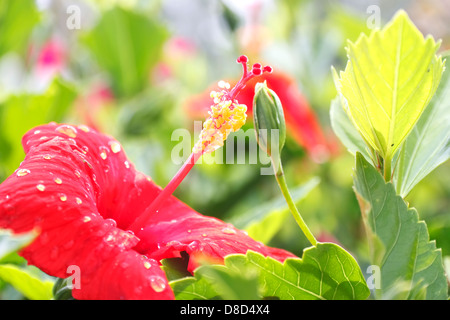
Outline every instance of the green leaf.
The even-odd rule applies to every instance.
[[[99,22],[96,27],[86,34],[83,40],[90,50],[99,65],[107,71],[111,77],[112,85],[115,92],[120,97],[134,94],[146,87],[148,81],[150,72],[152,68],[157,62],[162,49],[162,46],[168,35],[166,29],[155,21],[144,15],[125,9],[116,6],[108,11],[104,12]]]
[[[11,96],[0,105],[0,136],[2,156],[0,156],[0,160],[10,172],[16,169],[24,157],[24,153],[20,143],[23,135],[33,127],[53,121],[58,122],[62,120],[69,107],[76,97],[76,93],[72,87],[56,78],[43,94],[31,94],[27,93]]]
[[[1,32],[0,41],[0,56],[11,51],[17,51],[25,53],[24,50],[35,24],[39,21],[40,17],[39,13],[33,0],[22,0],[20,1],[0,1],[0,28]]]
[[[55,282],[52,288],[52,293],[54,301],[55,300],[74,300],[73,296],[72,295],[72,283],[71,278],[69,282],[68,279],[58,278]]]
[[[199,300],[220,299],[220,297],[216,290],[214,289],[209,281],[200,275],[194,272],[194,277],[188,277],[173,281],[169,282],[170,285],[175,295],[175,300]]]
[[[394,183],[398,194],[404,198],[408,195],[412,188],[437,167],[450,158],[450,70],[447,70],[450,65],[447,58],[446,63],[447,67],[435,96],[423,113],[404,143],[399,153],[398,160],[394,159],[396,163],[394,174]]]
[[[337,97],[332,100],[330,108],[330,116],[331,126],[333,130],[336,135],[351,154],[356,155],[357,152],[361,153],[368,161],[372,160],[368,147],[344,110],[340,99],[341,98]]]
[[[53,287],[53,282],[48,280],[42,280],[32,275],[28,270],[20,268],[14,265],[6,264],[4,265],[0,265],[0,279],[6,282],[11,284],[14,288],[20,292],[27,298],[33,300],[48,300],[52,299],[53,295],[52,291]]]
[[[246,283],[247,288],[245,292],[247,297],[252,296],[254,278],[259,284],[259,298],[276,298],[284,300],[313,300],[366,299],[370,294],[361,271],[355,259],[346,251],[334,243],[320,243],[315,247],[307,248],[304,252],[302,259],[296,258],[289,258],[282,263],[269,257],[265,257],[257,252],[249,251],[245,255],[241,254],[230,255],[225,258],[225,266],[213,266],[200,267],[194,272],[195,278],[190,277],[171,284],[177,297],[201,297],[207,299],[214,297],[225,291],[228,292],[243,291],[242,283]],[[223,284],[211,271],[211,267],[217,272],[221,273]],[[245,276],[247,279],[238,281],[237,275]],[[205,273],[211,278],[209,286]],[[233,281],[227,280],[230,276],[234,277]]]
[[[336,244],[330,243],[318,243],[316,247],[310,247],[304,250],[302,259],[287,258],[283,264],[278,261],[254,252],[248,252],[246,256],[241,255],[235,257],[234,265],[244,264],[253,266],[258,272],[263,297],[276,297],[283,300],[329,300],[366,299],[369,295],[369,290],[366,284],[362,273],[355,259],[346,251]]]
[[[443,267],[441,250],[437,249],[434,241],[430,241],[426,223],[418,220],[418,214],[416,210],[408,207],[402,198],[396,194],[393,183],[386,183],[378,171],[366,161],[362,155],[358,153],[356,159],[356,167],[354,179],[355,189],[368,235],[371,257],[371,263],[379,267],[381,271],[381,283],[376,292],[377,297],[384,298],[391,296],[393,291],[401,289],[395,297],[409,299],[417,299],[422,297],[428,299],[447,299],[447,284]]]
[[[434,94],[439,83],[443,69],[442,58],[435,56],[440,44],[435,42],[430,36],[425,39],[418,29],[413,24],[404,11],[400,11],[383,30],[374,30],[369,37],[363,34],[357,39],[356,43],[348,42],[347,52],[349,60],[345,69],[339,76],[334,72],[336,86],[343,100],[344,106],[352,121],[368,145],[379,153],[385,160],[385,166],[389,166],[394,154],[412,129]]]
[[[286,201],[282,195],[277,198],[264,203],[232,218],[228,221],[240,229],[244,229],[248,234],[252,238],[263,243],[268,244],[270,241],[282,227],[286,219],[290,214]],[[319,184],[320,178],[314,177],[304,184],[292,189],[291,195],[296,203],[300,202],[309,192]]]
[[[203,266],[197,269],[197,274],[210,283],[211,287],[215,290],[220,297],[225,300],[255,300],[259,299],[258,292],[258,280],[255,273],[245,268],[238,268],[240,269],[230,268],[226,262],[226,266],[214,265],[216,266]]]

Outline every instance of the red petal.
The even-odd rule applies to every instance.
[[[67,271],[69,266],[74,265],[80,269],[81,289],[73,289],[75,298],[104,299],[162,299],[174,298],[164,274],[157,265],[157,260],[177,256],[183,250],[191,255],[190,264],[191,270],[197,265],[199,253],[220,261],[229,253],[244,253],[248,250],[254,250],[281,260],[294,255],[283,250],[266,247],[218,219],[202,216],[175,198],[170,197],[159,211],[151,217],[147,227],[136,237],[133,232],[127,230],[132,223],[149,205],[161,190],[149,178],[135,170],[118,143],[113,138],[84,127],[53,124],[37,127],[26,134],[23,139],[26,156],[19,169],[0,185],[0,227],[9,228],[16,232],[24,232],[36,229],[41,233],[21,254],[31,263],[51,275],[64,278],[70,276]]]
[[[66,271],[69,266],[74,265],[80,269],[82,285],[81,289],[73,292],[76,298],[114,299],[123,298],[174,298],[170,289],[158,293],[149,286],[151,277],[162,277],[168,287],[167,281],[159,267],[145,268],[133,274],[133,280],[128,279],[129,270],[120,266],[142,265],[141,255],[132,249],[140,241],[132,232],[126,231],[126,227],[138,212],[134,210],[133,204],[138,202],[128,202],[126,198],[136,196],[140,191],[136,185],[147,179],[142,175],[137,173],[127,161],[123,152],[112,138],[92,131],[84,132],[88,128],[51,124],[33,129],[24,136],[23,143],[27,154],[19,169],[0,185],[0,227],[9,228],[17,232],[24,232],[36,229],[40,232],[38,237],[20,253],[30,262],[52,276],[65,278],[71,275]],[[142,290],[135,292],[137,282]],[[116,274],[114,278],[108,278],[107,274]],[[102,284],[100,288],[95,284]]]
[[[172,196],[164,203],[164,207],[159,210],[148,223],[147,227],[137,235],[141,240],[135,249],[157,260],[174,257],[179,257],[181,252],[186,251],[190,256],[188,270],[193,271],[198,265],[202,258],[207,258],[217,262],[222,262],[225,256],[230,254],[241,253],[245,254],[249,250],[256,251],[283,262],[287,257],[296,257],[285,250],[267,247],[251,238],[243,231],[237,229],[233,226],[215,218],[201,215]]]

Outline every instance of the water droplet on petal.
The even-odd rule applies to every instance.
[[[42,184],[38,184],[36,187],[38,190],[43,192],[44,190],[45,192],[45,186]]]
[[[165,282],[163,278],[156,276],[152,276],[154,277],[150,277],[150,285],[155,292],[161,292],[165,290],[166,286]]]
[[[30,173],[30,170],[26,169],[19,169],[16,174],[16,175],[20,177],[23,176],[24,176]]]
[[[47,154],[42,157],[47,160],[48,160],[52,159],[51,155]]]
[[[106,147],[101,146],[99,149],[100,149],[100,157],[104,160],[108,159],[107,158],[107,154]]]
[[[59,199],[64,202],[67,200],[67,196],[64,194],[62,192],[59,196]]]
[[[72,138],[76,138],[77,134],[77,130],[72,126],[68,125],[60,125],[62,126],[58,126],[55,130]]]
[[[87,222],[91,221],[91,218],[89,216],[85,216],[84,218],[83,216],[83,222]]]
[[[130,167],[130,165],[128,161],[125,161],[124,163],[126,168],[129,169]]]
[[[117,153],[121,151],[121,145],[116,141],[110,141],[109,143],[111,150],[113,153]]]
[[[40,130],[36,130],[35,129],[34,134],[38,134],[42,131]]]
[[[117,226],[117,222],[114,219],[110,218],[106,218],[104,222],[110,226],[111,227],[115,227]]]
[[[236,230],[232,228],[228,227],[226,227],[221,230],[221,231],[226,234],[236,234]]]
[[[77,197],[76,199],[76,203],[79,205],[83,204],[82,203],[82,200],[81,199]]]
[[[89,132],[90,131],[89,127],[88,127],[85,125],[79,125],[78,128],[83,131],[85,132]]]
[[[147,261],[144,261],[144,266],[146,269],[150,269],[151,267],[151,263]]]
[[[115,238],[113,234],[109,234],[105,239],[105,242],[111,242],[115,240]]]
[[[62,184],[62,180],[59,178],[55,178],[54,181],[56,184]]]

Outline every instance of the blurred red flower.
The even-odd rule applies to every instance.
[[[246,105],[248,109],[248,115],[251,116],[253,104],[254,90],[256,83],[266,81],[269,88],[275,91],[279,98],[283,106],[286,123],[288,131],[297,142],[301,146],[306,150],[313,160],[320,162],[327,158],[333,151],[333,148],[327,140],[326,136],[322,130],[316,115],[305,98],[298,89],[294,79],[284,73],[274,71],[273,73],[265,73],[258,77],[250,80],[238,95],[239,102]],[[185,104],[185,108],[188,114],[194,118],[204,118],[210,107],[211,101],[209,94],[213,87],[202,93],[189,98]],[[227,81],[233,86],[238,81]]]
[[[72,293],[75,299],[173,299],[174,295],[160,266],[161,259],[181,256],[183,251],[189,255],[188,271],[192,271],[203,257],[219,261],[229,254],[253,250],[282,261],[294,255],[281,249],[270,248],[252,239],[244,232],[215,218],[201,215],[171,195],[159,210],[149,218],[144,227],[137,230],[130,227],[136,219],[152,202],[161,190],[150,178],[137,171],[127,158],[121,146],[115,139],[87,127],[52,123],[34,128],[22,138],[26,156],[18,169],[0,185],[0,227],[11,229],[17,233],[38,230],[38,236],[20,253],[28,262],[54,277],[67,278],[69,266],[77,266],[80,271],[80,288],[74,288]]]

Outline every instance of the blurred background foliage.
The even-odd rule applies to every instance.
[[[248,55],[250,62],[262,62],[294,79],[295,85],[314,111],[323,132],[334,151],[319,158],[311,157],[297,141],[289,136],[282,155],[288,183],[302,213],[319,241],[332,241],[342,244],[364,266],[367,245],[358,205],[352,189],[352,174],[354,159],[333,135],[329,119],[330,104],[336,93],[330,70],[331,65],[343,70],[347,59],[345,53],[346,39],[355,40],[361,32],[369,32],[371,13],[367,9],[372,5],[379,6],[382,24],[391,18],[396,10],[403,7],[423,33],[442,39],[441,51],[450,47],[450,1],[436,0],[363,1],[261,0],[236,1],[230,0],[141,0],[66,0],[0,0],[0,182],[13,173],[24,157],[21,142],[23,134],[35,126],[52,121],[87,125],[116,137],[136,167],[162,186],[168,183],[180,166],[171,159],[172,151],[179,141],[173,141],[172,134],[176,129],[184,128],[191,131],[194,142],[194,121],[203,119],[194,116],[188,101],[191,97],[205,92],[219,81],[240,78],[241,68],[235,61],[240,54]],[[267,244],[288,249],[298,255],[308,243],[287,211],[273,176],[260,174],[261,164],[203,164],[196,166],[177,190],[176,195],[199,212],[233,222]],[[431,236],[446,256],[450,256],[450,165],[447,161],[419,184],[407,198],[411,206],[416,207],[428,225]],[[253,128],[250,118],[243,130]]]

